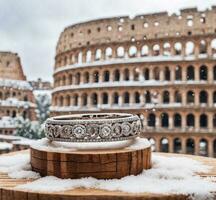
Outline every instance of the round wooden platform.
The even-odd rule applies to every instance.
[[[6,174],[0,172],[0,200],[168,200],[166,199],[173,200],[187,200],[189,196],[183,195],[175,194],[165,194],[167,195],[161,194],[156,194],[144,193],[134,194],[116,191],[111,192],[111,191],[100,190],[90,189],[82,189],[82,188],[64,191],[65,192],[51,192],[53,193],[37,192],[39,193],[21,190],[14,187],[31,181],[32,180],[18,179],[13,179],[9,178]],[[211,172],[207,173],[200,174],[200,176],[206,177],[211,176],[216,177],[216,159],[194,156],[174,154],[160,154],[160,155],[172,157],[173,156],[181,156],[188,157],[192,159],[200,161],[206,165],[212,166]],[[27,150],[22,152],[26,154],[30,152]],[[15,153],[10,153],[13,154]],[[157,154],[159,153],[154,153]]]
[[[71,178],[73,179],[85,177],[94,177],[100,179],[122,178],[122,177],[130,175],[136,175],[140,173],[145,169],[149,169],[151,166],[151,147],[149,146],[140,150],[126,149],[104,150],[73,151],[71,152],[62,152],[58,150],[53,151],[47,151],[47,149],[38,149],[35,147],[31,147],[31,164],[33,171],[39,172],[43,176],[52,175],[61,178]]]

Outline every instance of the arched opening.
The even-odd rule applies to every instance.
[[[83,63],[82,62],[82,52],[79,52],[78,56],[78,60],[77,58],[79,64]]]
[[[208,118],[206,114],[201,114],[200,117],[200,122],[199,120],[200,126],[200,128],[207,128],[208,124]]]
[[[202,138],[199,142],[199,155],[204,156],[208,156],[208,141],[207,140],[203,138],[203,140]]]
[[[190,128],[195,126],[195,119],[193,114],[188,114],[186,118],[186,123],[187,127],[189,127]]]
[[[214,114],[213,117],[213,127],[216,128],[216,114]]]
[[[91,62],[92,53],[89,49],[86,54],[86,62]]]
[[[135,81],[139,81],[139,76],[140,72],[139,68],[135,68],[133,71],[133,80]]]
[[[167,113],[162,113],[161,116],[161,127],[166,128],[170,127],[169,126],[169,117]]]
[[[156,43],[153,47],[153,56],[158,56],[160,53],[160,46],[157,44]]]
[[[200,103],[205,103],[205,105],[208,101],[208,95],[206,91],[201,91],[199,95],[199,99]]]
[[[85,92],[82,96],[82,106],[87,106],[88,101],[88,97],[86,93]]]
[[[194,67],[192,66],[188,66],[187,69],[187,80],[194,80],[195,77],[194,72]]]
[[[213,69],[213,78],[215,82],[216,80],[216,64]]]
[[[195,96],[193,91],[188,91],[187,94],[187,103],[194,103],[194,96]]]
[[[174,45],[175,55],[181,55],[182,51],[182,44],[180,42],[176,42]]]
[[[195,152],[195,144],[194,139],[189,138],[189,139],[186,140],[186,153],[188,154],[192,154],[192,156]]]
[[[100,60],[102,56],[102,50],[101,49],[97,49],[95,55],[95,60]]]
[[[164,104],[168,104],[170,101],[170,95],[168,91],[164,91],[163,94],[163,102]]]
[[[131,46],[129,49],[129,56],[131,57],[135,57],[137,53],[137,50],[136,46]]]
[[[199,53],[202,54],[206,54],[207,52],[207,45],[205,40],[201,40],[199,46]]]
[[[122,58],[124,57],[125,53],[124,47],[121,46],[117,48],[117,57]]]
[[[168,153],[169,151],[169,142],[167,138],[162,138],[160,141],[160,151],[163,152]]]
[[[147,123],[149,127],[155,127],[156,125],[156,118],[155,114],[151,113],[148,115],[148,119]]]
[[[119,96],[117,92],[115,92],[113,96],[113,104],[114,104],[118,105],[119,103]]]
[[[63,86],[66,85],[66,79],[65,74],[62,78],[62,84]]]
[[[216,101],[216,91],[214,91],[213,96],[213,102],[215,105]]]
[[[105,82],[109,82],[110,76],[110,75],[109,71],[105,70],[107,71],[104,71],[103,76],[103,81]]]
[[[27,111],[23,111],[23,119],[27,119]]]
[[[96,70],[93,74],[93,82],[95,83],[99,82],[99,72],[97,71]]]
[[[73,97],[74,101],[74,106],[78,106],[78,95],[76,93]]]
[[[215,56],[216,50],[216,38],[211,41],[212,55]]]
[[[14,109],[12,112],[12,118],[15,118],[16,116],[16,111]]]
[[[85,72],[84,75],[84,83],[89,83],[89,72]]]
[[[124,96],[124,104],[129,104],[130,102],[130,96],[128,92],[125,92],[123,96]]]
[[[177,112],[174,116],[174,127],[180,128],[182,123],[181,115],[178,113]]]
[[[171,47],[170,43],[166,42],[165,44],[164,42],[163,49],[163,55],[166,56],[170,56],[171,54]]]
[[[147,103],[151,103],[151,95],[149,91],[146,91],[145,94],[145,102]]]
[[[120,73],[118,69],[114,71],[114,81],[120,81]]]
[[[187,56],[192,55],[194,54],[194,50],[195,46],[193,42],[190,41],[186,43],[185,53]]]
[[[175,103],[181,103],[182,102],[181,93],[179,91],[175,91],[175,96],[174,97]]]
[[[165,71],[164,72],[165,76],[165,80],[168,81],[170,81],[170,71],[168,67],[165,67]]]
[[[129,71],[130,70],[126,69],[124,71],[124,79],[125,81],[129,81],[130,77]]]
[[[155,67],[153,71],[154,75],[154,79],[156,80],[160,80],[160,76],[159,69],[158,67]]]
[[[202,80],[206,81],[208,78],[208,71],[206,66],[204,65],[203,64],[200,68],[200,80]]]
[[[180,138],[175,138],[173,142],[173,144],[174,150],[173,148],[174,152],[175,153],[181,153],[182,147],[181,141]]]
[[[69,76],[69,84],[72,85],[73,83],[73,75],[71,73]]]
[[[2,100],[3,99],[3,95],[1,91],[0,93],[0,99]]]
[[[78,85],[80,84],[80,73],[79,72],[75,74],[75,84]]]
[[[214,155],[214,159],[216,156],[216,138],[213,142],[213,147]]]
[[[102,103],[104,104],[108,104],[108,94],[106,93],[102,93]]]
[[[60,96],[60,103],[59,101],[60,105],[58,106],[62,106],[60,107],[64,106],[64,100],[63,96]]]
[[[182,80],[182,71],[180,66],[176,66],[175,71],[175,80]]]
[[[91,101],[93,106],[97,106],[98,102],[98,95],[95,93],[93,93],[91,97]]]
[[[140,96],[139,92],[135,92],[135,103],[138,104],[140,103]]]
[[[144,80],[149,80],[149,69],[147,68],[145,69],[144,70]]]
[[[147,45],[143,45],[145,46],[142,46],[141,51],[141,56],[148,56],[149,50],[149,49]]]
[[[66,98],[66,106],[70,106],[70,102],[71,104],[70,100],[71,100],[69,95],[67,95]]]
[[[105,55],[106,59],[108,59],[112,57],[112,48],[111,47],[107,47],[105,51]]]

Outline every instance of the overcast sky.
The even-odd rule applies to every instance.
[[[52,81],[52,77],[56,44],[59,36],[65,27],[78,22],[92,19],[112,16],[125,15],[133,16],[137,14],[142,14],[163,11],[168,11],[169,13],[178,12],[180,9],[188,7],[198,7],[199,10],[203,10],[216,4],[216,0],[0,0],[0,51],[9,51],[16,52],[20,55],[25,74],[29,80],[37,79],[39,76],[43,79]]]

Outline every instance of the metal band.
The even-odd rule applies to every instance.
[[[92,114],[69,115],[65,116],[55,117],[47,119],[45,126],[45,133],[47,138],[51,140],[67,142],[102,142],[117,141],[126,140],[137,137],[141,131],[141,123],[140,119],[137,115],[117,113],[94,113]]]

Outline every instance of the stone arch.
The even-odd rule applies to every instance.
[[[175,103],[181,103],[182,101],[181,93],[179,91],[175,91],[174,99]]]
[[[91,103],[93,106],[97,106],[98,102],[98,97],[97,93],[93,93],[91,96]]]
[[[62,96],[60,96],[59,101],[59,106],[63,107],[64,105],[64,97]]]
[[[213,116],[213,121],[212,124],[213,122],[213,127],[216,128],[216,112]]]
[[[89,72],[85,72],[84,75],[84,83],[89,83]]]
[[[216,80],[216,64],[213,68],[213,78],[215,82]]]
[[[94,71],[93,74],[93,81],[94,83],[98,83],[99,81],[99,72],[98,71]]]
[[[149,49],[147,45],[143,45],[141,49],[141,56],[148,56],[149,53]]]
[[[195,143],[194,139],[190,138],[189,137],[186,141],[186,153],[188,154],[192,154],[192,156],[195,152]]]
[[[207,44],[205,40],[201,40],[199,44],[199,54],[206,54],[207,52]]]
[[[140,96],[139,92],[135,92],[134,99],[136,104],[139,104],[140,102]]]
[[[203,139],[200,139],[199,144],[199,155],[204,156],[208,156],[208,142],[205,138],[201,138]]]
[[[126,91],[123,95],[124,99],[124,104],[129,104],[130,102],[130,94],[127,92]]]
[[[202,80],[207,81],[208,77],[208,70],[206,66],[204,65],[203,64],[200,68],[199,75],[200,73],[200,80]]]
[[[73,100],[73,106],[78,106],[78,97],[79,99],[78,94],[74,94],[73,97],[74,102]]]
[[[166,81],[170,81],[170,71],[169,67],[165,67],[164,74],[165,79]]]
[[[110,73],[107,69],[105,72],[104,70],[103,77],[103,81],[105,82],[109,82],[110,80]]]
[[[114,72],[114,81],[120,81],[120,73],[118,69],[117,68]]]
[[[216,91],[214,91],[213,94],[213,102],[215,105],[216,101]]]
[[[71,99],[69,95],[67,95],[66,98],[66,106],[70,106],[71,103]]]
[[[191,65],[187,67],[187,80],[194,80],[195,78],[194,67]]]
[[[194,127],[195,125],[195,118],[193,114],[191,113],[187,115],[186,118],[186,123],[187,127]]]
[[[182,143],[180,138],[175,138],[174,137],[173,144],[174,150],[173,148],[174,153],[181,153],[182,149]]]
[[[169,90],[168,92],[167,90],[163,92],[163,103],[166,104],[170,103],[170,95]]]
[[[216,53],[216,38],[214,38],[211,42],[211,46],[213,57]]]
[[[200,103],[208,103],[208,93],[206,91],[202,90],[199,94],[199,99]]]
[[[80,84],[80,72],[77,72],[75,75],[75,84],[78,85]]]
[[[159,44],[155,44],[154,46],[153,44],[153,56],[159,56],[160,54],[160,45]]]
[[[72,85],[73,83],[73,75],[71,74],[70,73],[68,78],[69,80],[69,84]]]
[[[151,127],[155,127],[156,125],[156,117],[154,113],[150,113],[148,116],[147,121],[148,119],[147,124],[150,128]]]
[[[119,95],[116,91],[113,95],[113,104],[119,104]]]
[[[130,76],[129,69],[126,68],[124,71],[124,79],[125,81],[129,81],[130,80]]]
[[[171,54],[171,46],[169,42],[165,42],[163,45],[163,55],[166,56],[170,56]]]
[[[86,62],[91,62],[92,57],[92,53],[91,50],[88,50],[86,53]]]
[[[95,60],[100,60],[102,57],[102,50],[101,49],[97,49],[95,55]]]
[[[174,122],[173,120],[174,124],[173,122],[174,126],[175,127],[176,127],[180,128],[182,125],[182,119],[180,114],[179,113],[175,113],[174,116],[174,120],[173,118]]]
[[[105,55],[106,59],[108,59],[112,57],[112,48],[111,47],[107,47],[105,50]]]
[[[170,127],[169,126],[169,115],[166,113],[162,113],[161,116],[161,127],[166,128]]]
[[[128,52],[130,57],[136,57],[137,53],[137,47],[133,45],[134,46],[130,46],[129,51],[130,52]]]
[[[163,137],[162,139],[161,137],[160,144],[160,151],[163,152],[168,153],[169,151],[169,140],[167,138]]]
[[[187,103],[194,103],[195,99],[194,97],[195,95],[193,91],[188,91],[187,94]]]
[[[146,91],[145,94],[145,102],[147,103],[151,103],[151,96],[150,91]]]
[[[155,81],[156,80],[160,80],[160,72],[158,67],[155,67],[153,71]]]
[[[175,71],[175,80],[182,80],[182,70],[181,66],[176,66]]]
[[[122,58],[125,56],[125,51],[123,46],[121,46],[117,48],[117,57]]]
[[[145,68],[143,72],[144,80],[149,80],[150,76],[149,75],[149,69],[147,68]]]
[[[104,92],[102,94],[102,103],[104,104],[108,104],[109,102],[108,93]]]
[[[201,114],[200,116],[199,125],[200,123],[200,128],[207,128],[208,126],[208,116],[205,114]]]
[[[140,73],[139,68],[134,68],[133,71],[133,77],[134,81],[139,81],[139,75]]]
[[[176,42],[174,45],[175,55],[181,55],[182,53],[182,44],[180,42]]]
[[[83,95],[82,93],[82,106],[87,106],[88,102],[88,96],[85,92]]]
[[[187,56],[195,54],[194,53],[195,47],[194,42],[190,41],[189,40],[186,44],[185,51],[185,55]]]

